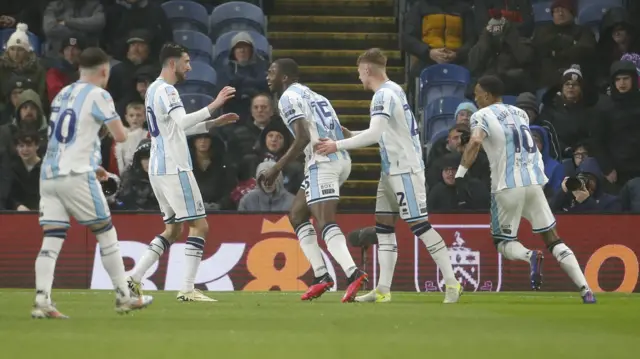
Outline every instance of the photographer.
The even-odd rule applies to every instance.
[[[551,207],[553,211],[574,212],[621,212],[621,205],[618,197],[604,193],[601,186],[604,176],[595,158],[585,158],[578,168],[576,177],[567,177],[562,181],[561,190],[553,198],[551,202]]]

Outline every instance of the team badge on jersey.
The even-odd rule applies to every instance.
[[[174,87],[166,87],[166,91],[170,107],[181,105],[181,101],[179,95],[177,91]]]

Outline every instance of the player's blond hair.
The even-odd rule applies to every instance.
[[[357,61],[357,65],[360,65],[361,63],[373,65],[380,68],[385,68],[387,63],[387,58],[384,54],[380,48],[373,48],[366,51],[358,57]]]

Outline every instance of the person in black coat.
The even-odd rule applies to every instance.
[[[456,172],[461,160],[461,155],[457,153],[451,153],[444,156],[441,161],[441,178],[439,182],[433,186],[429,193],[428,198],[429,210],[432,212],[455,212],[465,210],[481,210],[489,208],[490,200],[490,192],[485,183],[478,179],[474,178],[470,178],[465,184],[465,189],[460,189],[456,188],[455,177]]]
[[[118,201],[121,202],[121,209],[132,210],[159,210],[159,205],[150,183],[148,171],[150,154],[151,140],[147,139],[141,141],[134,155],[132,164],[121,177],[121,188],[117,196]]]

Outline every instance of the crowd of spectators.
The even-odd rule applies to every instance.
[[[430,211],[489,210],[489,168],[486,154],[481,153],[467,176],[473,177],[467,188],[456,188],[452,177],[463,150],[460,140],[461,135],[469,133],[469,116],[476,111],[472,92],[476,80],[483,75],[495,75],[504,80],[506,95],[517,96],[515,105],[528,112],[533,140],[542,154],[546,175],[549,179],[545,192],[554,212],[640,212],[640,94],[638,87],[640,72],[640,7],[632,0],[629,7],[603,8],[603,15],[598,28],[579,24],[576,19],[580,10],[589,1],[557,0],[549,2],[550,21],[535,22],[531,0],[414,0],[404,18],[404,25],[401,31],[401,46],[410,56],[410,75],[415,78],[425,67],[440,64],[455,64],[466,67],[472,76],[465,97],[455,114],[455,123],[446,135],[434,138],[425,157]],[[567,178],[578,178],[584,185],[577,189],[566,186]]]
[[[4,1],[0,7],[0,30],[16,28],[3,46],[0,57],[0,209],[27,211],[38,210],[40,163],[47,146],[49,104],[62,88],[78,79],[78,55],[87,46],[100,46],[112,56],[112,68],[107,90],[111,93],[118,111],[129,132],[127,142],[115,144],[106,130],[100,133],[102,149],[102,166],[112,174],[108,187],[115,187],[108,199],[113,209],[132,210],[159,210],[158,204],[149,182],[148,172],[150,144],[145,118],[144,99],[147,87],[157,78],[161,69],[157,60],[159,50],[163,43],[174,39],[172,26],[161,6],[164,0],[122,0],[108,1],[88,0]],[[263,162],[277,161],[285,152],[292,140],[289,131],[274,113],[274,104],[266,82],[266,59],[258,58],[250,33],[240,31],[232,40],[232,49],[226,70],[218,73],[218,87],[229,85],[237,89],[236,98],[226,105],[225,111],[238,113],[241,119],[232,126],[189,138],[194,174],[208,210],[275,211],[287,210],[303,179],[302,163],[294,163],[285,169],[279,181],[271,188],[257,187],[255,175],[266,168]],[[201,4],[210,10],[224,1],[201,0]],[[35,42],[29,33],[36,35],[43,47]]]
[[[468,100],[459,106],[448,135],[432,140],[425,155],[430,211],[488,210],[490,174],[487,156],[482,151],[468,174],[473,178],[464,189],[456,188],[453,176],[463,150],[460,137],[469,133],[469,117],[477,110],[472,97],[473,80],[490,73],[504,80],[508,94],[517,96],[516,105],[529,114],[533,139],[543,156],[548,183],[545,190],[554,211],[579,212],[640,211],[640,93],[638,87],[640,69],[640,5],[633,1],[628,8],[613,7],[604,14],[598,31],[576,23],[577,0],[554,0],[550,7],[552,22],[535,24],[530,0],[413,0],[400,31],[401,47],[410,58],[409,75],[414,78],[428,65],[452,63],[467,67],[473,76],[467,92]],[[173,29],[158,0],[27,0],[3,2],[0,6],[0,29],[15,28],[0,56],[0,209],[24,211],[38,209],[38,177],[40,161],[46,149],[49,103],[63,87],[78,79],[77,55],[87,46],[102,46],[112,57],[112,73],[107,87],[130,134],[126,143],[116,144],[104,130],[101,134],[103,167],[111,173],[117,189],[109,199],[113,209],[138,210],[158,210],[158,205],[148,180],[149,143],[145,120],[144,96],[148,86],[161,72],[156,58],[161,44],[173,39]],[[208,210],[277,211],[287,210],[303,179],[303,166],[299,161],[288,166],[273,186],[266,188],[257,184],[255,178],[283,155],[293,138],[276,113],[265,79],[265,59],[259,58],[250,35],[242,31],[234,36],[226,70],[218,74],[218,88],[228,84],[238,89],[237,96],[224,109],[241,115],[237,124],[189,139],[195,175]],[[578,177],[585,185],[578,189],[566,188],[568,178]],[[43,45],[38,50],[26,31],[35,34]],[[210,9],[222,1],[198,1]]]

